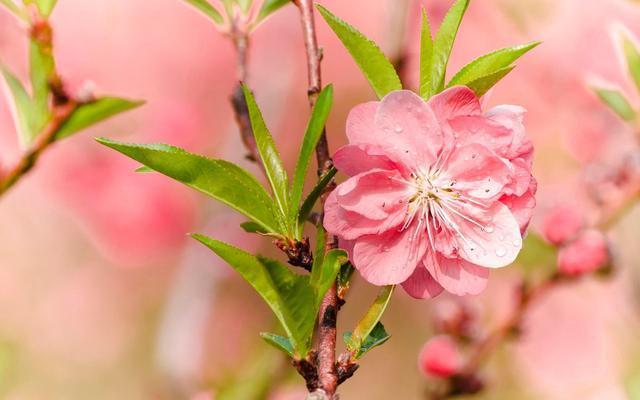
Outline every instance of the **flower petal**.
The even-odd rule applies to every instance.
[[[480,143],[492,150],[499,156],[507,158],[509,150],[514,138],[513,132],[501,125],[483,116],[460,116],[449,121],[449,125],[458,144],[462,146],[476,143]]]
[[[422,165],[431,165],[435,160],[443,144],[442,132],[437,119],[430,107],[417,95],[410,91],[403,90],[393,92],[384,97],[380,103],[375,118],[376,129],[375,134],[371,134],[367,142],[380,145],[394,160],[398,160],[411,169],[415,170]]]
[[[511,196],[504,196],[499,200],[508,207],[518,223],[520,227],[521,234],[524,234],[530,222],[536,203],[535,194],[537,190],[537,181],[532,176],[528,191],[521,196],[509,195]]]
[[[404,213],[399,209],[392,213],[386,218],[382,220],[372,220],[367,218],[360,214],[343,209],[339,204],[336,197],[338,192],[334,189],[328,197],[325,204],[323,225],[328,232],[339,237],[344,240],[353,240],[361,236],[375,234],[380,234],[394,228],[398,227],[404,220]]]
[[[415,269],[412,275],[405,281],[402,284],[403,289],[412,297],[420,299],[424,299],[433,298],[440,294],[443,290],[443,287],[435,280],[424,266],[419,264]]]
[[[375,169],[388,170],[398,169],[400,167],[385,155],[383,151],[376,146],[367,144],[357,144],[353,145],[349,144],[342,147],[336,151],[332,158],[335,166],[338,170],[347,175],[352,176]]]
[[[396,171],[386,171],[374,170],[353,177],[338,186],[335,190],[337,194],[336,198],[339,205],[345,210],[357,213],[373,220],[381,220],[387,218],[390,214],[398,211],[398,209],[406,209],[406,205],[411,195],[412,190],[410,186],[402,180],[402,176]]]
[[[476,116],[482,114],[481,105],[479,99],[472,90],[465,86],[454,86],[434,96],[429,100],[428,104],[434,112],[438,119],[443,122],[456,117],[463,116]]]
[[[357,239],[353,251],[353,259],[354,265],[366,281],[372,284],[380,286],[384,285],[399,284],[408,279],[413,273],[426,251],[426,243],[423,235],[414,235],[413,230],[405,230],[400,232],[396,230],[391,230],[379,235],[367,235]]]
[[[424,263],[427,270],[429,270],[435,280],[448,292],[459,296],[470,295],[476,295],[480,293],[485,289],[489,275],[489,269],[478,266],[459,258],[452,259],[440,256],[438,256],[434,261],[432,257],[425,257]]]
[[[350,143],[370,143],[375,144],[375,142],[370,139],[371,135],[375,130],[375,126],[374,121],[377,110],[380,103],[376,101],[364,103],[355,106],[349,113],[346,123],[346,134]]]
[[[478,144],[471,144],[455,149],[449,159],[444,169],[446,175],[452,182],[451,187],[457,191],[465,193],[477,199],[490,199],[502,194],[504,188],[512,179],[512,171],[508,164],[485,146]]]
[[[460,257],[474,264],[487,268],[499,268],[511,264],[516,258],[522,246],[522,241],[519,224],[506,205],[496,201],[492,206],[483,211],[482,216],[484,220],[484,229],[469,221],[455,214],[449,214],[458,227],[461,236],[456,236]]]

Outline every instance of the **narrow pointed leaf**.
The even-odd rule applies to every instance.
[[[333,167],[325,173],[319,180],[316,185],[304,201],[300,209],[298,216],[298,224],[302,226],[306,222],[310,215],[312,211],[314,206],[319,198],[322,194],[324,190],[331,181],[337,172],[337,168]]]
[[[57,2],[57,0],[36,0],[37,5],[40,12],[44,17],[48,17],[52,12]]]
[[[334,249],[327,252],[323,259],[321,264],[315,264],[310,276],[310,285],[316,289],[316,303],[318,307],[328,289],[336,282],[336,278],[340,270],[342,264],[348,260],[346,252],[342,250]]]
[[[640,54],[639,50],[634,42],[626,35],[622,35],[622,49],[626,60],[629,73],[637,88],[640,92]]]
[[[390,92],[402,89],[402,84],[393,66],[377,45],[356,29],[334,15],[324,7],[316,5],[317,9],[334,32],[342,42],[362,71],[379,98],[383,97]]]
[[[469,5],[469,0],[457,0],[446,15],[435,38],[434,44],[431,71],[432,72],[430,94],[436,94],[443,90],[445,80],[446,70],[455,39],[463,17]]]
[[[247,13],[252,4],[252,0],[236,0],[236,2],[242,11],[243,13]]]
[[[281,323],[297,355],[304,357],[309,350],[312,332],[315,325],[315,303],[314,291],[308,283],[308,276],[298,275],[279,262],[258,257],[222,242],[201,235],[195,234],[194,238],[202,243],[224,260],[250,284],[266,302]]]
[[[225,21],[222,16],[218,10],[206,0],[183,0],[190,4],[212,20],[214,22],[217,24],[221,24]]]
[[[282,217],[285,218],[288,214],[288,178],[281,159],[272,137],[268,129],[252,93],[246,85],[242,85],[251,122],[251,124],[256,143],[266,174]]]
[[[241,168],[227,161],[211,159],[190,153],[182,149],[173,146],[152,144],[148,145],[123,143],[101,138],[96,140],[104,145],[116,150],[154,170],[170,177],[207,195],[228,205],[251,219],[270,232],[279,232],[279,224],[276,218],[272,200],[260,183],[250,174]]]
[[[382,288],[382,289],[378,296],[363,318],[358,324],[354,330],[347,344],[347,348],[353,353],[357,353],[362,346],[365,340],[377,325],[386,309],[394,290],[395,286],[394,285],[390,285]]]
[[[10,105],[20,142],[23,147],[31,143],[37,134],[36,128],[32,119],[33,113],[33,104],[31,98],[22,84],[16,76],[4,66],[0,65],[0,69],[3,75],[6,86]]]
[[[49,101],[50,90],[49,85],[49,78],[53,73],[55,66],[53,57],[51,53],[51,49],[45,49],[38,45],[35,41],[31,40],[30,47],[30,77],[33,96],[33,115],[34,125],[39,132],[46,124],[50,118]]]
[[[265,0],[262,5],[258,14],[257,21],[256,23],[259,23],[265,19],[270,15],[287,4],[292,2],[289,0]]]
[[[421,44],[420,51],[420,95],[426,99],[430,98],[433,94],[431,91],[431,74],[433,50],[433,41],[426,11],[423,8],[422,13]]]
[[[270,233],[264,229],[261,225],[252,221],[248,221],[246,222],[240,224],[240,225],[243,230],[248,233],[256,233],[265,234]]]
[[[360,347],[354,355],[354,359],[359,359],[370,350],[383,344],[391,337],[386,331],[383,324],[380,322],[378,322],[373,329],[365,339]],[[345,343],[349,343],[352,338],[352,332],[345,332],[344,336],[343,336]]]
[[[540,42],[533,42],[527,44],[506,48],[500,49],[482,56],[476,59],[462,68],[449,82],[448,86],[460,85],[464,85],[502,69],[508,67],[519,58],[540,44]]]
[[[469,88],[473,90],[478,97],[480,97],[487,93],[494,85],[502,79],[516,67],[514,66],[510,66],[499,70],[494,73],[477,79],[466,84]]]
[[[91,126],[118,114],[134,109],[144,104],[144,101],[135,101],[113,97],[103,97],[91,102],[80,105],[60,128],[56,135],[56,140],[63,139]]]
[[[622,93],[615,89],[593,88],[594,91],[599,98],[604,103],[621,118],[626,121],[630,121],[636,119],[636,113],[630,103]]]
[[[265,341],[277,349],[282,351],[287,354],[291,357],[295,357],[295,351],[291,343],[287,338],[271,333],[263,332],[259,334]]]
[[[290,206],[288,220],[290,225],[296,229],[298,225],[297,220],[300,202],[302,197],[305,180],[311,159],[319,139],[324,131],[325,123],[330,112],[333,100],[333,90],[331,84],[323,89],[318,98],[312,112],[303,140],[296,165],[294,177],[292,183],[290,198],[289,202]],[[301,232],[297,232],[298,236]]]

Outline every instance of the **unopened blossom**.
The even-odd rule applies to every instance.
[[[522,246],[522,235],[530,220],[535,201],[536,182],[531,174],[533,148],[524,131],[522,107],[499,106],[483,114],[478,97],[468,88],[459,86],[448,89],[426,102],[411,91],[394,91],[379,102],[370,102],[356,106],[348,117],[346,131],[349,143],[334,154],[335,167],[351,177],[333,191],[326,202],[324,225],[329,232],[339,237],[341,246],[348,250],[352,262],[366,280],[375,285],[401,284],[410,295],[417,298],[432,298],[444,290],[458,295],[477,294],[485,288],[490,269],[503,267],[513,262]]]
[[[456,345],[452,338],[446,335],[440,335],[432,338],[426,343],[420,352],[418,362],[421,372],[428,376],[432,376],[440,378],[448,378],[456,374],[462,366],[462,358]]]
[[[575,237],[579,231],[583,226],[583,219],[580,213],[573,207],[562,205],[553,208],[545,217],[543,221],[542,232],[545,239],[552,244],[559,245]]]
[[[609,254],[606,240],[602,232],[594,229],[583,230],[576,239],[562,247],[559,251],[558,256],[558,268],[560,272],[566,275],[578,275],[592,272],[606,265],[609,260]]]

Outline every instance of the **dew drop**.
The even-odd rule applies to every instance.
[[[400,126],[396,126],[394,129],[395,132],[397,133],[401,133],[403,132],[403,128]]]
[[[487,225],[484,229],[485,232],[489,233],[493,233],[495,229],[492,225]]]
[[[498,240],[503,241],[505,240],[505,237],[502,235],[501,234],[498,238]]]
[[[523,242],[519,239],[517,239],[512,242],[512,243],[514,247],[520,247],[522,243]]]
[[[495,254],[499,257],[504,257],[507,253],[506,249],[503,247],[499,247],[495,250]]]

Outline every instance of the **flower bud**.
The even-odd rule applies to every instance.
[[[542,229],[542,234],[547,241],[555,245],[558,245],[568,241],[574,237],[583,226],[583,220],[581,215],[573,207],[565,206],[557,206],[548,213],[544,219]]]
[[[462,366],[462,358],[456,344],[449,335],[440,335],[432,338],[424,345],[419,355],[419,367],[422,373],[426,375],[441,378],[448,378],[456,374]]]
[[[576,239],[559,250],[558,257],[558,267],[561,273],[568,275],[578,275],[592,272],[606,265],[609,258],[608,250],[606,240],[603,234],[599,231],[591,229],[583,231]]]

